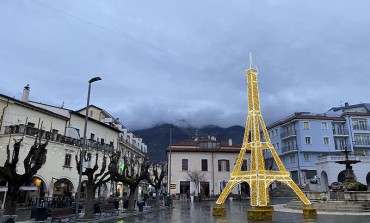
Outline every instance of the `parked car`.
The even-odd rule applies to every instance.
[[[318,184],[319,180],[319,179],[316,174],[314,177],[310,179],[310,183],[314,184]]]

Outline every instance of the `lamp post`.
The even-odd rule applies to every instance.
[[[91,83],[101,80],[101,78],[99,77],[95,77],[91,79],[90,78],[89,83],[88,90],[87,103],[85,119],[84,128],[84,132],[83,145],[82,150],[80,154],[80,163],[79,172],[78,191],[76,203],[76,213],[75,222],[77,223],[77,221],[79,214],[79,206],[81,195],[80,197],[81,191],[82,172],[83,170],[83,162],[87,148],[87,141],[86,137],[87,133],[87,125],[90,99]]]
[[[170,148],[169,153],[169,160],[168,173],[169,173],[167,186],[168,188],[168,195],[171,196],[171,169],[171,160],[172,144],[172,131],[173,125],[170,125],[170,141],[169,150]]]

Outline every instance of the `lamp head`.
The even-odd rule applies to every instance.
[[[101,78],[99,77],[95,77],[91,79],[90,78],[89,83],[93,83],[93,82],[101,80]]]

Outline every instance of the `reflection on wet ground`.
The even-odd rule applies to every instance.
[[[247,211],[250,207],[249,200],[239,201],[228,201],[224,204],[227,210],[227,215],[224,217],[216,217],[212,216],[212,209],[215,204],[215,201],[207,201],[195,203],[187,202],[179,202],[181,201],[174,202],[174,208],[157,211],[148,211],[132,213],[124,213],[122,216],[122,220],[113,221],[117,223],[132,223],[136,222],[155,223],[159,222],[162,223],[177,222],[196,223],[200,222],[221,223],[232,223],[247,222]],[[317,218],[313,219],[305,219],[301,213],[292,213],[275,211],[273,215],[273,222],[280,223],[298,223],[305,222],[309,223],[313,222],[332,223],[352,223],[370,222],[370,215],[355,216],[347,215],[341,215],[319,214]],[[272,205],[290,202],[286,199],[275,199],[271,201]]]

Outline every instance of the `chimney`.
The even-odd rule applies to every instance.
[[[28,102],[29,100],[29,96],[30,88],[28,83],[24,88],[23,90],[22,101],[24,102]]]
[[[349,105],[349,103],[347,102],[345,102],[345,107],[348,107]]]
[[[232,139],[229,139],[229,146],[232,146]]]

